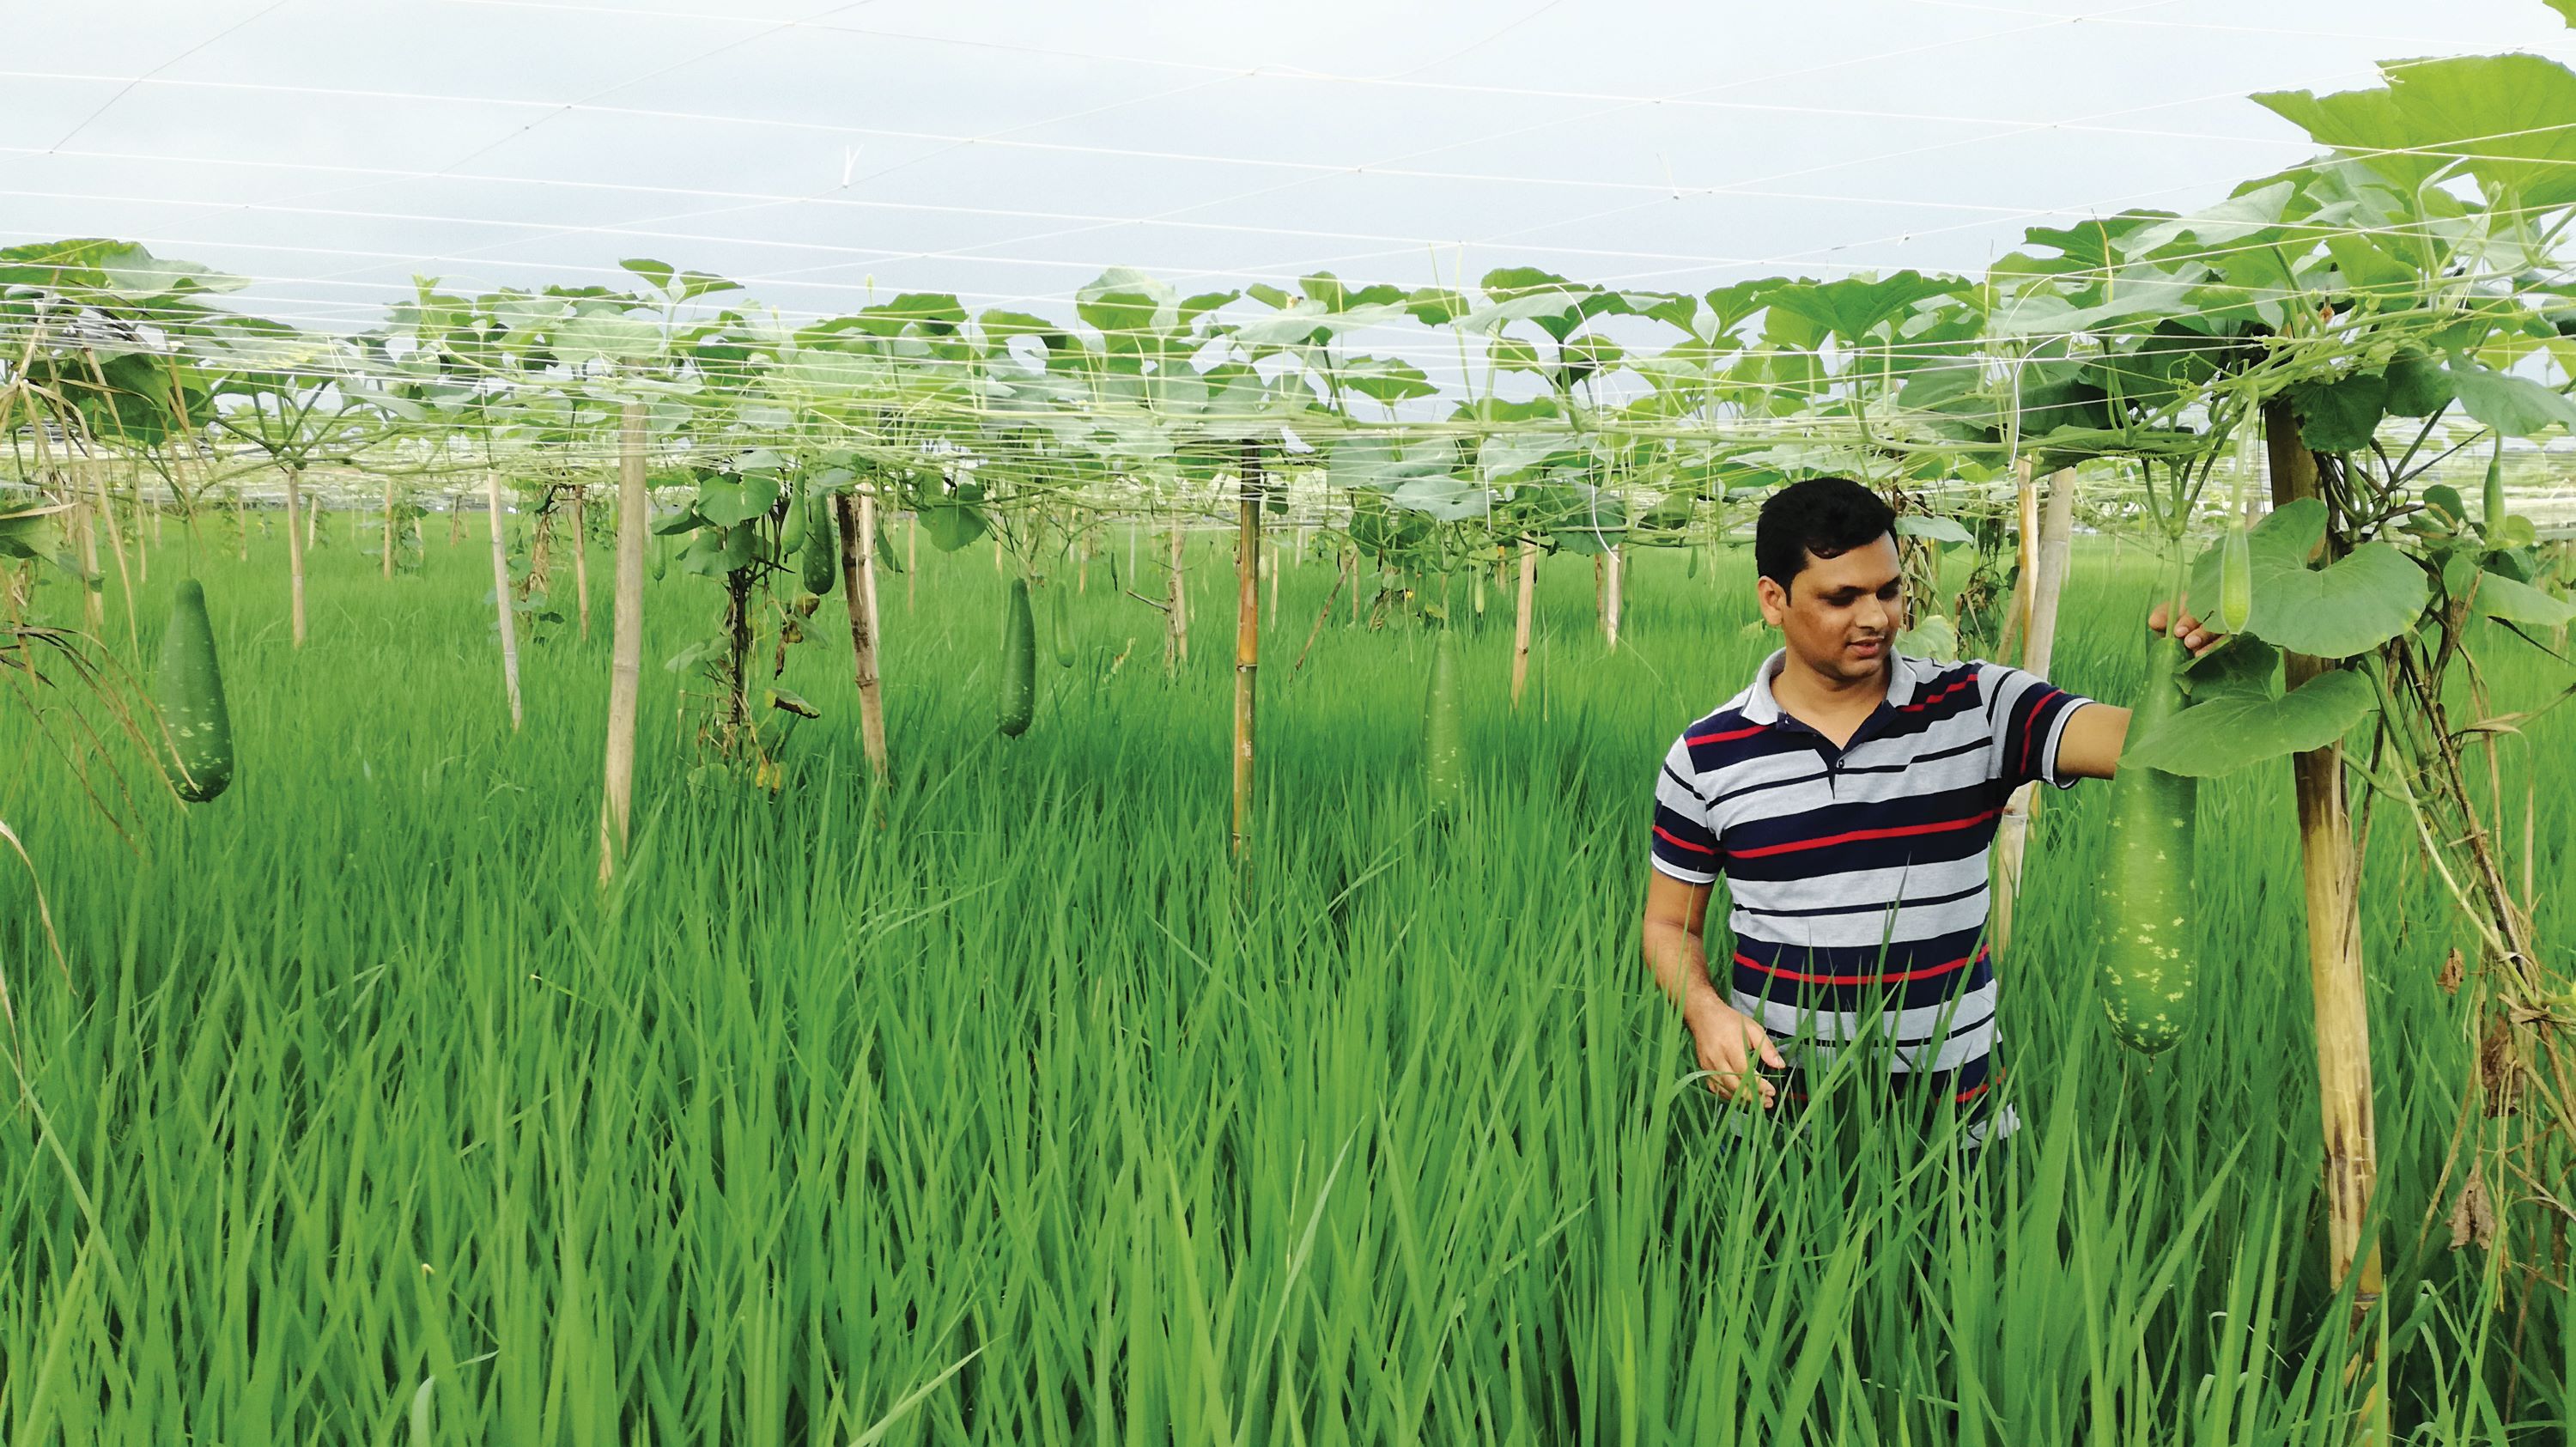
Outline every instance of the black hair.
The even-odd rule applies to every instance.
[[[1758,573],[1788,590],[1810,555],[1829,558],[1866,545],[1891,532],[1896,515],[1890,506],[1871,490],[1846,477],[1815,477],[1792,483],[1771,494],[1761,508],[1756,527],[1754,549]]]

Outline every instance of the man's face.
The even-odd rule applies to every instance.
[[[1898,631],[1905,627],[1899,555],[1892,535],[1883,535],[1874,542],[1826,559],[1807,553],[1805,567],[1793,577],[1787,590],[1767,577],[1758,581],[1764,619],[1782,630],[1787,648],[1797,659],[1825,676],[1851,683],[1862,682],[1884,669]]]

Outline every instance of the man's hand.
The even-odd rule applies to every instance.
[[[1722,1099],[1739,1102],[1750,1100],[1757,1087],[1760,1107],[1768,1111],[1776,1105],[1778,1086],[1774,1081],[1754,1073],[1750,1067],[1753,1057],[1775,1070],[1787,1068],[1762,1025],[1714,998],[1701,998],[1685,1015],[1685,1022],[1694,1037],[1698,1065],[1710,1073],[1709,1088]]]
[[[2197,658],[2225,641],[2226,635],[2205,627],[2202,621],[2186,611],[2171,633]],[[2149,629],[2160,636],[2168,632],[2168,603],[2160,601],[2151,610],[2148,620]]]

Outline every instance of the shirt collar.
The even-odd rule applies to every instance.
[[[1743,713],[1750,723],[1774,727],[1784,718],[1771,684],[1785,667],[1786,651],[1785,647],[1774,650],[1757,669]],[[1913,702],[1922,683],[1932,667],[1929,661],[1891,652],[1889,684],[1885,701],[1887,707],[1903,706]]]

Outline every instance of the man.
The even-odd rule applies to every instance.
[[[1988,941],[1988,850],[2005,800],[2022,783],[2112,776],[2131,713],[2075,696],[2021,670],[1975,661],[1948,666],[1894,652],[1905,609],[1890,507],[1848,478],[1816,478],[1781,488],[1762,507],[1754,541],[1761,612],[1784,638],[1746,690],[1684,730],[1667,755],[1656,788],[1644,937],[1646,956],[1695,1041],[1697,1060],[1717,1094],[1775,1108],[1786,1083],[1752,1067],[1787,1070],[1779,1044],[1811,1028],[1803,1066],[1817,1074],[1838,1050],[1866,1043],[1897,1094],[1924,1109],[1957,1108],[1973,1146],[2011,1132],[2016,1120],[1989,1112],[1997,982]],[[1734,945],[1724,988],[1711,980],[1703,948],[1704,909],[1719,874],[1730,880]],[[2176,628],[2195,656],[2221,641],[2186,614]],[[2148,623],[2163,632],[2162,604]]]

